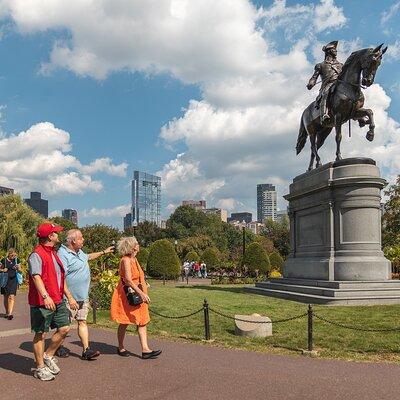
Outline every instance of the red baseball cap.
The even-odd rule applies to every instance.
[[[40,225],[39,225],[37,229],[37,236],[40,238],[44,238],[50,235],[51,233],[58,232],[62,231],[64,229],[62,226],[53,224],[51,223],[44,223]]]

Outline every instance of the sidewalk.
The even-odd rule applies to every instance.
[[[32,334],[14,335],[0,338],[0,364],[1,394],[6,399],[41,399],[45,398],[86,399],[127,399],[132,397],[142,400],[159,399],[168,400],[255,399],[292,400],[311,399],[392,400],[397,398],[400,388],[399,378],[400,366],[389,364],[361,363],[282,356],[216,348],[211,346],[152,340],[153,348],[163,348],[163,355],[157,360],[142,360],[138,357],[139,351],[138,337],[127,336],[126,347],[137,355],[127,358],[116,356],[116,336],[114,331],[91,329],[92,346],[103,352],[99,359],[91,362],[79,360],[81,351],[76,331],[72,331],[66,342],[72,353],[69,358],[59,360],[62,373],[53,382],[40,382],[32,377],[30,369],[34,367],[31,349]],[[20,295],[17,308],[22,312],[24,296]],[[18,330],[27,326],[27,321],[22,325],[17,325]],[[5,326],[4,321],[0,321],[0,330]]]

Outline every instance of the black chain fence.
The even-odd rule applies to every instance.
[[[308,311],[304,313],[280,319],[265,321],[258,321],[238,318],[217,310],[209,306],[207,300],[204,300],[203,307],[195,311],[182,315],[166,315],[151,308],[149,308],[150,313],[163,318],[177,320],[189,318],[203,312],[204,316],[204,333],[206,341],[211,339],[211,334],[209,314],[210,312],[226,319],[253,324],[270,324],[283,323],[308,317],[308,351],[313,351],[313,326],[314,318],[320,321],[340,328],[362,332],[379,332],[383,333],[400,331],[400,326],[389,328],[365,328],[349,325],[334,321],[315,313],[311,305],[308,306]],[[93,323],[97,324],[97,302],[92,300],[93,314]]]

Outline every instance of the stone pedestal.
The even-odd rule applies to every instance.
[[[284,266],[283,279],[275,279],[259,284],[254,290],[264,289],[272,292],[266,294],[312,303],[337,304],[380,304],[400,302],[400,282],[391,281],[391,266],[381,250],[381,189],[386,186],[386,181],[380,177],[379,170],[372,159],[362,158],[349,158],[334,163],[330,163],[296,177],[290,187],[290,193],[284,197],[289,201],[289,211],[291,238],[291,251]]]
[[[254,314],[250,315],[235,315],[235,335],[248,337],[255,338],[264,338],[272,335],[272,326],[271,319],[267,317],[261,316],[258,314]],[[250,322],[244,322],[248,320]]]

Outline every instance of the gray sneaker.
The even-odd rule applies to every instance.
[[[51,373],[50,369],[46,366],[39,368],[37,368],[34,372],[34,377],[40,380],[45,381],[50,381],[55,379],[55,376]]]
[[[44,357],[44,362],[45,364],[53,375],[56,375],[60,373],[60,369],[57,364],[58,360],[53,356],[54,357],[50,357],[45,354]]]

